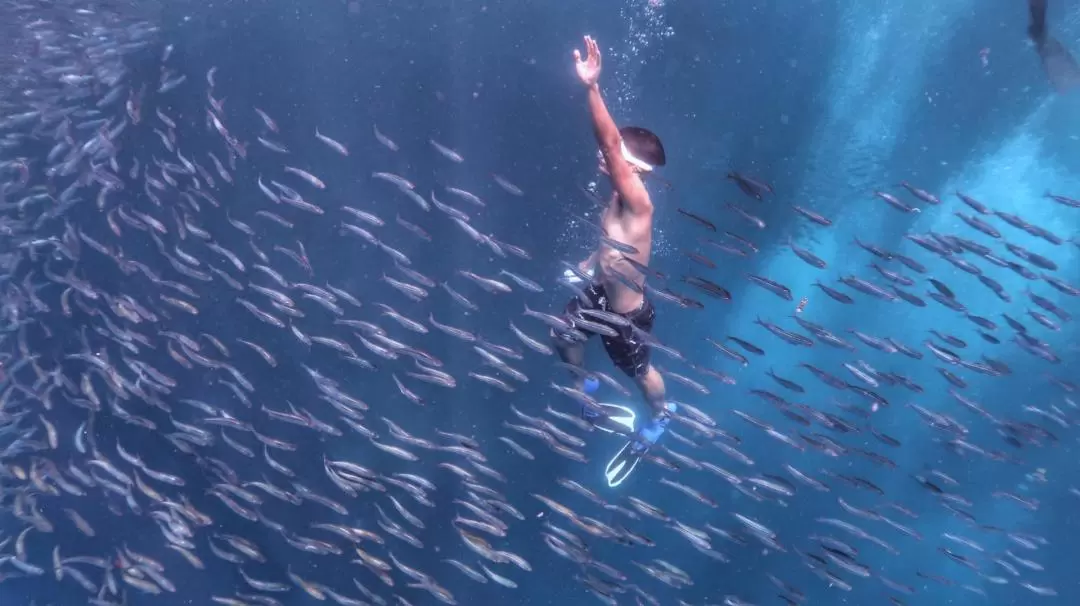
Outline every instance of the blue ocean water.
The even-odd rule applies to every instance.
[[[543,541],[545,519],[582,536],[591,557],[626,574],[611,591],[616,604],[635,604],[634,584],[663,604],[782,603],[770,575],[800,589],[808,604],[878,604],[894,596],[908,604],[1074,604],[1080,591],[1069,573],[1076,523],[1075,404],[1048,376],[1076,383],[1078,357],[1071,322],[1052,332],[1030,319],[1028,288],[1075,314],[1077,299],[1005,268],[979,263],[1012,297],[1006,303],[972,276],[914,245],[907,234],[960,235],[1009,255],[1002,244],[973,231],[953,213],[972,213],[953,193],[959,191],[1067,239],[1077,237],[1079,210],[1051,202],[1044,193],[1080,196],[1074,168],[1077,96],[1053,93],[1025,36],[1028,14],[1017,2],[761,3],[632,0],[583,6],[530,2],[175,3],[163,8],[157,42],[126,57],[131,82],[150,81],[144,120],[155,107],[176,120],[177,149],[205,163],[211,149],[225,159],[220,135],[207,127],[207,71],[216,67],[213,97],[223,102],[229,130],[248,143],[248,154],[195,220],[249,265],[243,281],[274,286],[254,271],[253,241],[290,280],[342,287],[365,304],[349,317],[378,323],[441,361],[459,385],[452,389],[407,382],[426,402],[421,408],[401,395],[393,379],[416,369],[411,359],[377,362],[368,371],[246,314],[227,285],[178,279],[199,291],[196,317],[170,307],[157,329],[216,336],[232,350],[229,359],[255,386],[250,410],[221,385],[222,371],[179,367],[162,345],[132,355],[172,375],[178,384],[162,396],[172,413],[125,400],[124,408],[155,421],[154,431],[121,422],[108,407],[94,418],[95,439],[114,463],[117,441],[149,467],[185,478],[182,491],[214,524],[196,530],[200,571],[169,550],[155,524],[114,497],[39,496],[39,511],[58,528],[28,535],[29,560],[49,569],[44,576],[6,578],[0,588],[4,604],[82,604],[89,594],[75,583],[54,581],[48,553],[110,557],[122,546],[162,561],[176,591],[150,596],[128,586],[127,604],[210,604],[210,597],[252,592],[236,567],[210,554],[205,537],[217,532],[256,541],[266,561],[244,563],[244,573],[292,588],[272,595],[286,605],[315,601],[289,580],[289,572],[359,600],[353,577],[388,600],[437,603],[394,567],[392,588],[355,562],[349,543],[310,526],[330,521],[379,531],[376,503],[400,522],[384,493],[336,494],[323,469],[324,455],[381,471],[416,473],[436,483],[428,508],[389,488],[425,525],[411,529],[422,549],[390,537],[369,551],[430,574],[462,604],[586,604],[596,600],[574,576],[601,574],[556,555]],[[470,345],[437,332],[414,336],[380,314],[378,302],[429,325],[430,318],[515,347],[510,321],[541,338],[547,329],[521,315],[525,307],[558,314],[572,293],[555,284],[565,261],[577,262],[596,247],[595,234],[574,215],[596,220],[598,208],[582,190],[593,183],[608,193],[571,54],[585,33],[597,37],[606,56],[601,85],[618,123],[648,126],[666,143],[668,164],[650,187],[656,207],[653,267],[669,276],[671,289],[705,303],[699,311],[659,301],[655,337],[693,363],[731,375],[734,386],[696,375],[708,395],[669,379],[669,396],[700,408],[731,434],[754,465],[740,465],[697,436],[698,448],[665,438],[666,447],[749,476],[786,476],[789,464],[832,486],[828,493],[797,483],[795,496],[757,500],[705,471],[642,465],[627,484],[613,491],[603,487],[602,468],[623,441],[596,433],[586,434],[585,463],[575,463],[504,427],[550,407],[573,412],[574,404],[549,386],[567,379],[550,358],[529,353],[511,364],[530,378],[509,394],[468,378],[483,367]],[[479,477],[525,515],[490,543],[528,559],[532,571],[484,562],[519,587],[471,581],[443,561],[452,557],[479,566],[452,523],[469,491],[433,451],[410,463],[374,448],[323,402],[303,366],[314,367],[370,406],[365,424],[392,443],[384,416],[414,435],[437,441],[436,429],[474,437],[505,482]],[[344,517],[313,501],[297,507],[266,497],[261,512],[297,534],[337,543],[343,555],[305,554],[264,525],[235,515],[205,492],[218,482],[209,459],[221,460],[244,480],[291,484],[264,463],[258,442],[245,436],[250,459],[218,441],[196,460],[162,440],[172,419],[191,424],[206,415],[180,401],[189,397],[228,411],[298,448],[276,454],[304,485],[347,506]],[[909,291],[924,297],[930,276],[948,285],[971,314],[993,319],[1001,344],[983,342],[965,316],[927,299],[927,307],[881,301],[836,284],[843,275],[884,282],[869,264],[904,270],[857,247],[855,239],[919,259],[929,269]],[[418,303],[387,287],[382,276],[402,277],[380,249],[341,233],[341,204],[364,209],[386,219],[386,242],[412,259],[412,268],[461,290],[481,307],[465,311],[437,287]],[[89,314],[61,315],[54,284],[40,291],[53,309],[37,314],[30,348],[77,382],[85,369],[62,357],[80,349],[80,331],[118,362],[121,351],[89,328],[101,324]],[[837,405],[869,410],[865,398],[822,385],[799,364],[812,364],[856,384],[842,364],[861,360],[923,386],[920,393],[882,385],[888,405],[859,418]],[[260,208],[287,214],[267,201],[255,182],[282,178],[282,163],[317,174],[328,186],[310,197],[327,215],[293,212],[289,229],[255,216]],[[532,260],[495,255],[441,215],[425,213],[372,172],[397,173],[471,214],[476,230],[530,251]],[[741,536],[738,542],[709,535],[724,564],[699,553],[665,521],[629,518],[565,489],[559,479],[577,481],[613,504],[637,496],[695,530],[711,525]],[[127,227],[115,238],[89,194],[66,215],[81,231],[167,274],[152,238]],[[76,273],[102,291],[160,304],[161,286],[118,272],[116,263],[85,248]],[[818,576],[800,553],[819,551],[810,535],[831,535],[856,546],[869,578],[830,568],[853,586],[848,592]],[[963,339],[962,359],[994,358],[1012,370],[1001,377],[950,367],[968,386],[950,386],[925,343],[933,329]],[[754,323],[758,317],[798,331],[793,315],[801,298],[809,299],[799,317],[827,327],[859,350],[788,346]],[[1057,246],[996,221],[1005,239],[1056,261],[1060,279],[1076,285],[1078,247],[1068,240]],[[750,391],[767,390],[859,425],[848,434],[799,423]],[[650,548],[592,535],[546,508],[533,494],[548,496],[607,527],[631,529],[656,541]],[[461,281],[460,269],[494,277],[503,268],[543,284],[546,292],[492,295]],[[151,128],[131,129],[116,155],[120,167],[166,158],[160,137]],[[790,435],[824,435],[850,449],[840,454],[785,446],[733,414],[738,409]],[[718,237],[676,211],[687,210],[754,241],[759,253],[728,257],[700,241]],[[44,413],[61,431],[59,450],[33,454],[66,465],[84,409],[64,403]],[[901,195],[901,180],[937,194],[943,203],[904,215],[873,196],[878,189]],[[340,427],[340,438],[269,420],[259,407],[285,411],[292,404]],[[303,317],[286,321],[308,333],[358,343],[330,314],[306,303]],[[1018,319],[1062,358],[1053,365],[1021,350],[1001,314]],[[732,335],[765,349],[742,368],[708,344]],[[1074,48],[1080,13],[1055,2],[1050,15],[1055,36]],[[253,141],[263,128],[254,107],[275,118],[289,155],[274,155]],[[684,570],[694,583],[676,590],[637,567],[660,559]],[[849,330],[897,340],[925,354],[920,360],[867,348]],[[141,197],[142,176],[113,196],[172,225],[170,213]],[[726,175],[732,170],[769,182],[774,192],[761,203],[747,198]],[[154,95],[164,45],[174,47],[167,65],[188,80],[169,95]],[[678,281],[692,273],[728,288],[731,302],[710,299]],[[843,518],[888,543],[890,550],[822,525],[819,518]],[[961,435],[926,424],[909,404],[955,418],[967,428]],[[739,525],[734,513],[767,525],[783,549],[766,546]],[[302,241],[316,275],[310,279],[272,247],[295,248]],[[747,275],[763,275],[792,289],[792,302],[751,285]],[[711,508],[659,483],[663,477],[695,487],[718,504]],[[918,539],[880,521],[847,514],[837,500],[908,526]],[[791,254],[789,240],[813,250],[829,267],[817,271]],[[64,516],[74,508],[97,530],[93,538],[77,534]],[[587,352],[588,367],[616,375],[597,342]],[[857,302],[843,306],[814,286],[816,280],[843,289]],[[1011,446],[1003,420],[1040,427]],[[997,423],[959,406],[950,388],[981,404]],[[769,369],[804,386],[805,394],[786,392],[765,374]],[[510,435],[537,455],[525,461],[496,440]],[[447,185],[483,197],[482,209],[442,192]],[[349,146],[349,156],[337,155],[315,138],[316,130]],[[431,148],[430,139],[452,146],[466,161],[454,164]],[[760,231],[726,208],[731,202],[765,220]],[[237,338],[254,341],[277,357],[270,368]],[[792,204],[832,218],[831,228],[808,223]],[[690,375],[687,364],[654,351],[654,363]],[[27,525],[4,514],[0,534],[11,538]],[[519,198],[500,189],[491,175],[504,176],[525,191]],[[401,147],[393,153],[371,135],[374,124]],[[395,223],[396,216],[423,226],[428,242]],[[231,217],[258,228],[254,239],[228,225]],[[228,261],[200,248],[198,257],[228,270]],[[687,251],[708,255],[717,267],[695,266]],[[887,588],[880,576],[913,588],[913,596]],[[1047,541],[1028,550],[1008,534]],[[976,541],[982,552],[942,536],[946,533]],[[956,452],[958,439],[991,453]],[[870,427],[900,442],[894,447],[873,436]],[[1056,591],[1039,597],[1020,582]],[[1006,551],[1046,569],[1019,565]],[[644,411],[636,393],[623,401]],[[885,464],[855,451],[888,456]],[[1020,567],[1015,576],[994,559]],[[28,467],[25,453],[9,464]]]

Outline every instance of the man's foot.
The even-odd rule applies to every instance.
[[[594,393],[599,389],[600,385],[599,379],[594,376],[590,375],[584,379],[582,388],[585,393],[590,394]]]
[[[631,443],[630,447],[633,453],[640,455],[647,451],[652,445],[656,443],[666,430],[667,425],[670,423],[671,417],[677,410],[677,406],[670,402],[665,404],[664,411],[654,417],[637,432],[636,439]]]
[[[583,380],[582,387],[582,391],[587,394],[595,393],[599,389],[600,383],[596,377],[590,375]],[[591,422],[600,417],[600,413],[586,406],[582,406],[582,418]]]

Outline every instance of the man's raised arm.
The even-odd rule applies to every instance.
[[[595,40],[585,36],[586,56],[583,60],[579,51],[575,49],[576,70],[579,77],[588,90],[588,103],[594,129],[594,133],[605,160],[611,182],[623,202],[632,212],[639,213],[651,212],[652,204],[641,180],[624,158],[622,152],[622,140],[617,127],[607,108],[600,91],[598,81],[601,70],[601,58],[599,48]]]

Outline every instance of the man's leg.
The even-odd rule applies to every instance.
[[[645,372],[636,380],[646,400],[650,407],[650,413],[654,416],[665,414],[666,392],[664,380],[661,374],[650,364]]]
[[[635,443],[635,453],[643,450],[656,441],[663,432],[670,415],[670,407],[665,401],[665,388],[663,378],[660,374],[649,362],[650,352],[648,346],[630,330],[616,337],[605,337],[603,341],[608,354],[615,366],[632,378],[639,386],[649,407],[649,412],[644,423],[637,424],[632,412],[624,407],[617,407],[617,413],[627,412],[618,416],[624,417],[624,429],[618,433],[626,434],[626,429],[630,429]],[[650,323],[645,326],[651,327],[651,317],[646,316]]]
[[[583,333],[579,331],[566,332],[553,329],[550,333],[552,344],[563,363],[572,367],[572,384],[574,388],[589,393],[594,392],[599,386],[599,381],[584,370],[584,359],[585,341],[581,338],[587,338],[589,333]],[[582,291],[584,299],[580,296],[572,298],[567,304],[564,311],[563,318],[573,326],[573,319],[579,315],[581,309],[586,308],[595,309],[602,294],[594,283]]]
[[[559,335],[552,331],[551,335],[552,339],[552,343],[558,355],[563,362],[581,371],[579,372],[571,372],[574,381],[573,386],[577,389],[582,390],[587,374],[583,369],[584,359],[585,342],[574,341],[567,337]]]
[[[675,404],[666,402],[666,392],[663,377],[650,363],[645,372],[638,376],[637,381],[650,408],[650,418],[644,422],[638,430],[634,450],[639,452],[643,452],[656,442],[665,431],[671,416],[676,410]]]
[[[665,389],[663,377],[648,361],[648,353],[646,349],[637,353],[636,359],[640,365],[623,367],[635,379],[649,407],[649,415],[641,424],[636,424],[636,430],[627,436],[631,439],[606,466],[605,474],[609,487],[617,487],[627,479],[650,448],[659,440],[676,409],[675,404],[665,402]]]

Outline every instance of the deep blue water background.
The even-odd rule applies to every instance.
[[[374,169],[407,174],[423,192],[440,185],[460,186],[492,200],[476,222],[487,232],[533,251],[534,262],[494,262],[449,222],[426,222],[434,241],[424,244],[399,229],[396,244],[428,275],[446,278],[463,268],[487,275],[504,266],[551,286],[543,296],[476,297],[485,313],[466,315],[437,290],[426,307],[409,303],[376,281],[388,267],[383,256],[335,233],[326,219],[299,220],[293,233],[264,229],[261,248],[304,240],[319,278],[422,318],[428,314],[507,344],[523,305],[554,312],[569,294],[552,285],[562,260],[578,260],[595,244],[569,216],[594,211],[579,187],[596,178],[595,146],[569,54],[585,32],[597,37],[606,53],[603,84],[618,122],[647,125],[666,141],[672,190],[656,189],[658,243],[653,265],[674,276],[693,269],[683,254],[702,233],[674,211],[681,206],[748,236],[752,233],[722,206],[735,201],[766,219],[769,228],[753,235],[762,253],[703,274],[731,289],[735,301],[692,312],[662,305],[655,334],[690,358],[736,375],[738,386],[711,385],[712,396],[700,396],[670,381],[671,396],[691,402],[738,431],[760,471],[781,473],[783,463],[869,477],[893,500],[920,512],[921,543],[872,527],[902,550],[898,558],[866,546],[861,561],[921,590],[908,603],[953,604],[1078,603],[1080,588],[1071,575],[1077,520],[1075,431],[1059,430],[1060,443],[1019,451],[1019,466],[948,455],[905,402],[959,414],[933,364],[875,352],[858,354],[879,368],[901,372],[927,388],[920,396],[894,390],[893,407],[875,417],[875,426],[904,442],[890,452],[867,436],[846,442],[888,454],[899,466],[890,471],[850,457],[838,460],[778,447],[724,412],[735,407],[785,427],[784,418],[746,393],[751,388],[776,389],[763,372],[770,367],[808,387],[805,402],[827,408],[834,394],[794,367],[804,361],[840,373],[845,356],[819,345],[808,351],[785,347],[751,323],[757,315],[782,323],[793,306],[747,284],[745,273],[767,275],[811,299],[805,317],[839,331],[851,328],[917,345],[931,328],[959,335],[975,353],[985,345],[947,309],[871,302],[844,308],[811,287],[812,281],[854,273],[871,278],[870,256],[850,243],[853,236],[921,258],[980,316],[1024,315],[1024,281],[1003,271],[994,274],[1014,295],[1008,306],[970,277],[922,254],[902,237],[909,229],[973,235],[954,217],[956,188],[1063,235],[1077,234],[1080,215],[1040,198],[1047,188],[1076,196],[1077,96],[1053,97],[1024,36],[1027,15],[1021,2],[763,3],[673,1],[658,10],[634,3],[466,2],[361,2],[353,12],[346,3],[240,2],[172,5],[165,40],[177,46],[173,65],[189,74],[189,83],[166,107],[183,121],[181,150],[209,149],[218,140],[203,127],[203,74],[213,64],[233,131],[257,133],[255,105],[277,118],[295,161],[332,184],[320,203],[376,208],[383,217],[425,218],[369,176]],[[690,482],[721,502],[717,511],[698,506],[658,484],[661,470],[645,465],[626,489],[694,526],[732,527],[731,511],[741,512],[770,525],[789,549],[787,555],[713,542],[733,560],[723,566],[699,556],[661,526],[638,525],[660,544],[646,553],[590,540],[595,556],[632,575],[665,603],[720,603],[728,593],[757,604],[777,603],[769,572],[805,590],[813,603],[880,604],[886,594],[876,579],[861,580],[851,595],[828,589],[789,550],[804,544],[815,517],[840,515],[836,495],[865,508],[883,501],[837,487],[825,496],[802,489],[787,508],[758,504],[699,474]],[[601,466],[618,443],[592,437],[587,465],[574,464],[536,448],[537,462],[492,456],[511,481],[504,491],[528,516],[504,544],[529,559],[537,570],[513,575],[522,587],[513,591],[472,583],[438,561],[466,554],[449,523],[454,481],[437,494],[438,514],[406,502],[429,520],[423,551],[394,547],[403,560],[438,577],[465,604],[574,604],[594,601],[566,578],[576,570],[542,546],[532,492],[547,494],[605,522],[599,511],[556,485],[560,476],[599,488]],[[534,356],[522,368],[533,380],[511,396],[466,382],[454,391],[425,390],[431,403],[419,416],[398,396],[388,373],[364,373],[319,350],[309,353],[288,334],[239,316],[223,290],[221,299],[201,301],[198,327],[225,339],[250,336],[279,355],[335,371],[352,391],[419,436],[440,428],[481,437],[493,453],[510,403],[532,415],[561,400],[545,385],[562,375]],[[932,466],[958,478],[980,523],[1047,536],[1051,543],[1034,556],[1048,568],[1027,578],[1058,589],[1058,598],[1034,598],[1021,587],[985,585],[989,598],[915,579],[916,569],[979,585],[979,578],[936,553],[942,531],[976,534],[932,500],[909,476]],[[1041,379],[1048,366],[1003,341],[983,351],[1013,367],[1009,377],[989,378],[969,373],[967,394],[1003,416],[1021,416],[1020,406],[1061,404],[1061,392]],[[286,567],[354,596],[344,575],[358,569],[338,559],[307,556],[268,536],[269,564],[246,569],[255,577],[283,579]],[[320,453],[397,468],[400,462],[375,453],[357,436],[324,442],[276,425],[274,435],[305,445],[285,458],[300,472],[322,477]],[[172,558],[168,568],[181,593],[131,603],[204,604],[208,595],[239,590],[240,577],[202,550],[209,569],[201,573]],[[244,368],[268,406],[282,410],[285,400],[317,410],[306,376],[266,370],[252,357]],[[226,203],[238,216],[266,206],[253,181],[281,161],[254,146]],[[891,210],[870,194],[905,179],[949,200],[912,219]],[[102,435],[118,434],[152,466],[198,478],[200,470],[160,447],[157,437],[104,423]],[[768,355],[744,370],[718,358],[701,337],[731,334],[762,344]],[[646,580],[629,561],[664,557],[690,573],[696,584],[676,594]],[[769,180],[777,194],[765,204],[750,204],[724,176],[731,167]],[[82,603],[78,588],[13,583],[14,599],[67,604]],[[1061,277],[1077,283],[1077,247],[1049,247],[1004,226],[1012,240],[1059,260]],[[136,534],[98,510],[98,532],[160,556],[160,537]],[[1052,372],[1076,380],[1075,328],[1044,335],[1065,358]],[[475,365],[456,356],[463,344],[433,336],[425,347],[462,376]],[[327,520],[326,510],[307,505],[270,516],[304,533],[309,519]],[[828,271],[811,270],[783,246],[790,235],[830,262]],[[222,401],[227,393],[192,376],[176,396]],[[240,522],[215,504],[216,530],[249,536],[266,530]],[[1077,19],[1055,3],[1052,26],[1066,44],[1075,41]],[[812,229],[789,208],[795,202],[834,218],[832,229]],[[1035,514],[987,495],[996,490],[1015,491],[1042,501]],[[350,158],[335,157],[311,136],[316,128],[350,145]],[[526,191],[522,199],[500,195],[488,173],[504,174]],[[453,146],[467,161],[451,166],[429,148],[429,137]],[[972,441],[1005,448],[989,426],[973,424]],[[391,155],[370,136],[373,123],[403,147]],[[101,549],[72,535],[63,539],[73,553]],[[333,336],[331,320],[321,316],[307,332]],[[1043,284],[1034,288],[1069,309],[1078,307]],[[152,256],[146,239],[124,250],[134,258]],[[593,343],[589,362],[607,370],[602,351]],[[1046,485],[1025,480],[1037,467],[1047,469]],[[124,152],[159,149],[149,136]],[[1004,551],[1006,540],[986,535],[987,550]],[[157,71],[156,53],[142,57],[144,74]],[[430,603],[421,593],[405,589],[414,604]],[[103,266],[99,282],[121,281]],[[988,69],[979,64],[981,48],[990,48]],[[256,460],[247,475],[256,480],[264,463]],[[229,247],[247,251],[246,239],[238,237]],[[228,459],[245,476],[240,456]],[[369,588],[382,586],[360,571]]]

